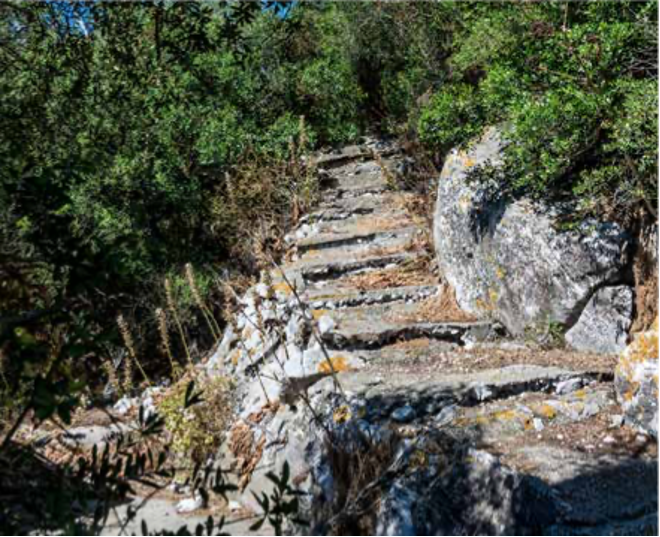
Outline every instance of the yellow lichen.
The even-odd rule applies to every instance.
[[[240,355],[240,351],[239,349],[235,349],[230,355],[229,357],[229,361],[235,366],[237,366]]]
[[[350,420],[351,416],[350,408],[346,405],[342,405],[336,409],[333,413],[333,418],[334,422],[339,424],[344,423]]]
[[[584,399],[586,396],[586,392],[584,389],[580,389],[574,392],[574,396],[580,399]]]
[[[288,296],[292,293],[292,289],[290,285],[282,280],[282,282],[274,283],[273,288],[275,292],[281,292]]]
[[[322,361],[318,366],[318,372],[330,374],[334,368],[334,372],[350,371],[352,369],[348,362],[347,358],[342,355],[337,355],[330,358],[330,362],[332,363],[332,370],[327,360]]]
[[[539,414],[548,419],[553,419],[555,418],[557,413],[555,408],[548,404],[542,404],[537,410],[538,414]]]
[[[490,289],[488,293],[489,293],[489,298],[492,305],[494,305],[497,300],[499,296],[497,292],[493,289]]]
[[[492,414],[492,417],[497,420],[504,421],[508,421],[516,419],[520,417],[516,411],[512,410],[503,410],[501,411],[497,411]]]

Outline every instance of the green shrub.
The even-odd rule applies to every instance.
[[[483,125],[481,120],[483,113],[475,91],[470,85],[462,84],[457,86],[452,85],[434,94],[429,105],[424,108],[419,120],[419,132],[420,140],[425,144],[441,152],[445,152],[455,146],[464,144],[479,133]]]
[[[586,209],[594,210],[598,207],[606,206],[614,200],[615,206],[609,209],[615,209],[620,206],[633,207],[641,203],[647,211],[657,218],[658,166],[658,133],[657,126],[658,92],[657,83],[652,80],[632,80],[623,82],[618,89],[621,96],[620,105],[616,107],[616,113],[607,124],[606,138],[599,150],[599,163],[592,168],[584,170],[574,188],[574,194],[580,198]]]
[[[579,165],[580,156],[585,155],[600,142],[600,127],[606,103],[603,98],[583,91],[576,87],[567,86],[557,90],[551,90],[534,100],[523,102],[510,111],[512,128],[509,137],[512,143],[507,147],[506,162],[507,169],[516,172],[512,177],[513,187],[517,190],[528,192],[534,195],[544,195],[551,189],[565,193],[570,184],[564,183],[566,175]]]

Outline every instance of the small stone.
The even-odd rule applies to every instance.
[[[435,422],[437,426],[443,426],[451,422],[455,418],[456,414],[456,405],[451,405],[442,409],[440,413],[435,417]]]
[[[616,441],[614,437],[610,435],[607,435],[602,439],[602,443],[605,444],[612,444]]]
[[[228,503],[228,507],[229,511],[233,513],[239,511],[243,509],[243,507],[239,502],[235,501],[231,501]]]
[[[543,421],[539,418],[534,418],[533,421],[533,425],[536,431],[543,431],[545,427],[544,426]]]
[[[619,428],[623,425],[624,421],[624,419],[623,415],[617,415],[619,414],[611,416],[611,423],[610,428]]]
[[[197,510],[202,508],[204,503],[202,497],[198,496],[199,497],[188,498],[180,501],[176,506],[177,512],[182,513],[189,513]]]
[[[561,441],[562,439],[563,441],[564,437],[562,434],[558,434],[557,437],[557,439]]]
[[[492,397],[494,394],[493,390],[487,386],[482,384],[478,384],[473,387],[473,391],[475,398],[479,401],[484,401]]]
[[[113,406],[113,410],[120,415],[124,415],[126,414],[137,405],[136,399],[130,398],[124,396]]]
[[[335,321],[328,315],[323,315],[318,321],[318,327],[320,334],[324,334],[328,333],[334,329],[336,325]]]
[[[582,419],[587,418],[596,415],[600,410],[600,408],[597,403],[593,402],[588,402],[590,403],[585,404],[584,408],[582,412]]]
[[[579,378],[573,378],[557,383],[556,388],[556,393],[560,395],[562,394],[566,394],[579,390],[583,385],[583,379]]]
[[[416,414],[415,410],[409,405],[405,405],[405,406],[397,408],[391,415],[392,419],[400,423],[407,423],[411,421],[415,418]]]

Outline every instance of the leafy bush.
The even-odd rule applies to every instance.
[[[231,382],[226,378],[219,376],[204,378],[198,387],[202,394],[199,403],[192,405],[184,405],[186,398],[190,396],[189,389],[190,384],[188,379],[184,377],[175,386],[168,390],[167,395],[159,404],[159,411],[164,421],[165,428],[171,436],[171,448],[177,454],[186,458],[186,462],[204,463],[217,451],[229,425],[232,414],[231,397]]]
[[[421,113],[418,123],[419,138],[429,148],[441,154],[455,146],[467,143],[489,125],[505,122],[511,143],[505,149],[504,173],[509,191],[516,194],[573,201],[584,212],[598,213],[604,210],[612,217],[625,220],[641,207],[656,219],[657,191],[657,38],[657,4],[653,2],[593,2],[586,4],[466,5],[462,9],[461,23],[454,35],[454,52],[448,60],[448,77]]]
[[[450,86],[434,94],[428,106],[423,110],[419,120],[419,134],[422,142],[444,152],[469,140],[479,133],[481,125],[482,110],[476,97],[476,91],[468,85],[464,85]]]

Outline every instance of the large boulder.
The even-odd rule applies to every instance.
[[[623,408],[627,421],[644,432],[657,438],[658,426],[658,319],[649,331],[636,334],[633,340],[622,354],[615,371],[615,385],[618,399]]]
[[[568,344],[575,349],[582,351],[604,353],[619,353],[624,350],[628,341],[628,333],[632,322],[633,306],[633,289],[627,286],[617,286],[599,289],[588,302],[577,323],[566,333],[565,338]]]
[[[499,129],[491,128],[466,151],[454,150],[447,158],[440,177],[434,221],[434,239],[438,260],[447,280],[455,289],[458,302],[463,309],[480,317],[492,317],[502,322],[513,335],[541,333],[554,324],[567,328],[573,326],[590,298],[598,288],[622,282],[629,259],[630,238],[617,224],[586,219],[575,229],[564,231],[557,229],[557,220],[569,207],[536,203],[528,199],[508,200],[497,181],[472,181],[475,171],[482,171],[489,167],[496,172],[503,162],[502,153],[505,143]]]

